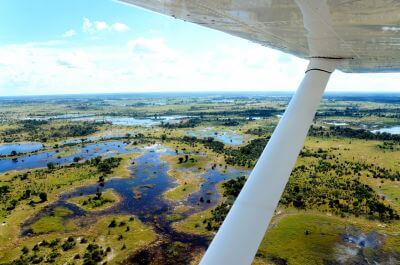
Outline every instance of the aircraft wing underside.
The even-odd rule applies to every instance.
[[[327,31],[319,35],[321,42],[331,43],[330,39],[334,39],[335,45],[323,45],[325,49],[313,50],[308,41],[311,37],[304,27],[302,13],[296,1],[292,0],[254,0],[250,1],[232,0],[120,0],[128,3],[211,28],[261,44],[303,58],[326,56],[353,59],[343,61],[337,68],[345,72],[395,72],[400,70],[400,1],[388,0],[321,0],[321,6],[326,6],[327,13],[319,16],[320,24],[326,26]]]

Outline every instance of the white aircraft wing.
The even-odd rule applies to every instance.
[[[400,1],[392,0],[337,0],[319,1],[325,3],[331,15],[327,17],[319,16],[320,23],[330,25],[326,38],[334,38],[338,40],[337,45],[325,50],[312,51],[309,46],[307,35],[304,25],[302,13],[297,3],[292,0],[143,0],[120,0],[122,1],[180,19],[218,30],[288,53],[304,58],[323,56],[353,58],[353,60],[346,60],[339,64],[338,69],[347,72],[392,72],[400,70]]]

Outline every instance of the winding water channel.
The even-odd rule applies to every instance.
[[[198,176],[204,179],[199,191],[192,194],[184,202],[175,202],[163,199],[162,194],[176,185],[173,178],[168,175],[169,164],[161,158],[161,154],[175,155],[175,151],[156,145],[141,149],[129,149],[122,141],[109,141],[79,147],[79,152],[73,155],[64,157],[60,159],[54,156],[56,152],[52,151],[33,154],[29,156],[20,157],[18,162],[14,162],[10,159],[0,159],[0,172],[16,169],[16,170],[41,167],[45,166],[49,162],[57,162],[61,164],[71,163],[73,158],[78,155],[88,159],[99,155],[106,156],[131,152],[142,152],[143,154],[136,158],[130,169],[132,173],[130,178],[111,178],[101,186],[94,184],[78,188],[72,191],[61,194],[56,201],[28,220],[22,226],[22,236],[28,236],[32,234],[31,225],[44,216],[50,215],[54,209],[61,206],[69,209],[72,213],[62,218],[68,219],[81,216],[83,220],[82,225],[86,225],[96,221],[100,217],[112,214],[129,214],[137,216],[141,221],[152,226],[158,236],[157,242],[151,246],[129,257],[129,263],[146,264],[156,259],[165,264],[187,264],[195,250],[207,248],[209,239],[205,237],[178,232],[171,227],[174,221],[167,219],[168,215],[174,214],[174,207],[181,204],[188,206],[188,210],[181,214],[181,220],[195,213],[214,206],[218,203],[219,195],[216,189],[216,184],[222,181],[246,175],[250,172],[228,168],[223,171],[210,169],[203,174]],[[69,198],[85,195],[94,195],[98,189],[102,191],[106,189],[113,189],[122,199],[113,206],[101,211],[87,213],[76,205],[68,202]],[[185,253],[178,254],[182,260],[169,261],[167,255],[164,250],[167,246],[176,241],[186,244]],[[141,199],[135,198],[134,189],[141,191]],[[199,201],[202,196],[205,202]]]

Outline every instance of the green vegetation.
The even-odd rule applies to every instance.
[[[79,152],[79,149],[75,148],[69,148],[67,147],[65,148],[61,151],[60,152],[57,148],[56,150],[56,154],[54,156],[58,158],[60,158],[68,156],[73,155]]]
[[[279,220],[279,223],[269,229],[261,245],[257,254],[257,259],[268,260],[272,262],[281,260],[283,264],[323,264],[329,262],[333,262],[332,255],[332,251],[341,240],[339,234],[344,233],[345,229],[344,221],[340,219],[316,214],[310,214],[300,213],[298,214],[288,215]]]
[[[162,158],[169,162],[171,167],[168,173],[176,182],[177,186],[173,188],[166,191],[163,195],[166,199],[173,201],[183,201],[191,194],[199,190],[201,184],[204,180],[199,176],[204,170],[207,166],[208,162],[204,156],[194,155],[189,155],[179,155],[177,160],[175,156],[170,156],[164,155]],[[181,169],[187,169],[183,171]]]
[[[97,180],[102,183],[107,175],[111,174],[113,169],[119,167],[122,159],[114,157],[103,159],[100,156],[82,163],[69,165],[60,167],[55,167],[49,164],[47,169],[40,169],[21,173],[17,172],[10,174],[6,174],[0,175],[1,187],[0,191],[3,196],[0,197],[0,216],[5,217],[9,215],[19,206],[20,209],[25,208],[27,204],[32,209],[36,206],[43,205],[50,199],[54,199],[60,191]]]
[[[68,232],[68,236],[64,233],[54,233],[46,235],[31,237],[21,242],[21,247],[13,248],[10,245],[7,252],[1,252],[0,259],[7,264],[36,264],[43,263],[64,264],[73,260],[81,264],[101,264],[107,261],[113,264],[117,264],[125,259],[130,252],[137,250],[153,242],[156,238],[155,234],[152,229],[146,226],[132,216],[116,215],[102,218],[92,225],[84,228],[79,228]],[[109,223],[113,221],[116,227],[109,227]]]
[[[0,243],[0,264],[108,264],[133,263],[132,257],[136,250],[155,263],[162,258],[186,263],[197,262],[202,250],[188,243],[175,242],[169,238],[169,224],[184,237],[194,233],[210,240],[221,224],[245,182],[245,177],[216,184],[205,172],[227,172],[231,169],[251,169],[257,161],[291,96],[233,95],[219,95],[180,97],[151,96],[140,98],[127,95],[100,95],[96,97],[65,97],[0,100],[0,141],[12,143],[27,141],[36,141],[44,145],[43,149],[22,154],[19,149],[9,150],[0,157],[17,166],[27,162],[27,157],[47,152],[52,152],[42,168],[19,171],[8,171],[0,174]],[[272,222],[257,254],[254,264],[337,264],[344,243],[347,248],[354,243],[344,242],[344,234],[357,231],[361,234],[377,233],[379,240],[379,249],[357,247],[357,253],[367,260],[372,257],[383,262],[400,254],[399,220],[400,206],[400,139],[398,135],[370,132],[384,127],[398,126],[400,97],[391,95],[329,95],[323,100]],[[117,215],[102,212],[90,213],[112,207],[126,195],[106,188],[109,177],[123,178],[126,183],[139,182],[127,192],[137,205],[143,205],[142,193],[147,195],[164,188],[163,184],[140,184],[137,157],[147,151],[130,154],[117,153],[114,148],[96,149],[101,156],[86,160],[85,145],[101,143],[116,142],[130,151],[155,145],[170,148],[161,158],[168,164],[168,174],[172,181],[159,199],[165,199],[155,217],[143,211],[143,216]],[[58,198],[75,189],[88,185],[99,185],[98,193],[87,196],[82,195],[65,199],[70,203],[74,203],[86,212],[81,217],[62,207],[46,211]],[[207,180],[216,185],[221,197],[215,206],[199,212],[199,205],[190,203],[190,196],[198,191]],[[99,121],[103,117],[150,119],[155,122],[145,126],[134,124],[125,125],[108,122],[81,121],[92,116]],[[149,180],[157,176],[159,169],[149,170],[155,161],[145,161]],[[245,141],[237,146],[229,142],[229,137],[239,136]],[[192,137],[205,130],[216,132],[212,137]],[[63,165],[64,158],[75,156],[72,163]],[[30,229],[31,236],[21,235],[22,229]],[[182,116],[177,120],[162,119],[173,115]],[[31,225],[24,227],[25,221],[36,217]],[[227,140],[220,141],[222,133],[228,131]],[[208,198],[204,196],[203,201],[205,206]]]
[[[35,234],[54,232],[64,231],[65,227],[63,223],[63,217],[72,214],[72,211],[62,207],[59,207],[54,209],[50,216],[46,216],[42,217],[31,226],[32,232],[37,233]]]
[[[383,221],[399,219],[398,213],[389,205],[384,202],[374,191],[371,187],[359,181],[361,175],[362,169],[356,165],[352,168],[350,163],[335,163],[325,160],[318,160],[317,164],[312,164],[308,167],[304,165],[297,167],[293,170],[291,178],[281,199],[281,204],[286,205],[290,205],[300,209],[319,209],[343,216],[348,214],[352,214],[357,216],[364,215],[370,218],[378,218]]]
[[[4,142],[18,142],[25,141],[54,142],[60,139],[71,137],[81,137],[89,135],[94,133],[98,131],[101,124],[95,123],[84,122],[78,123],[70,123],[66,124],[55,122],[51,122],[43,120],[37,120],[33,119],[31,120],[24,120],[17,122],[13,124],[13,128],[9,128],[6,130],[0,131],[0,138]]]
[[[68,201],[77,205],[86,211],[98,211],[103,210],[114,205],[120,200],[119,196],[113,190],[109,189],[108,189],[103,192],[97,191],[95,195],[82,196],[74,197]]]
[[[339,137],[343,137],[359,139],[375,140],[379,140],[400,142],[400,135],[391,134],[387,133],[373,133],[367,130],[363,129],[355,129],[347,127],[331,126],[328,128],[312,126],[309,135],[313,136],[326,137],[328,138],[334,136]]]

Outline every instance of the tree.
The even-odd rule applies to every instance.
[[[25,246],[24,246],[21,251],[23,251],[21,252],[25,255],[29,253],[29,249]]]
[[[98,191],[97,191],[95,196],[94,199],[95,200],[100,200],[102,196],[102,192]]]
[[[166,134],[162,134],[161,136],[161,140],[164,141],[168,138],[167,137]]]
[[[40,200],[41,198],[41,202],[43,202],[47,201],[47,193],[43,192],[40,192],[39,195]]]
[[[183,162],[183,158],[181,157],[178,158],[180,164],[181,163]]]
[[[49,170],[54,170],[55,168],[55,164],[53,162],[49,162],[48,164],[47,162],[47,166]]]
[[[116,224],[116,220],[112,220],[108,227],[112,228],[115,227],[116,227],[117,223]]]
[[[14,156],[18,154],[17,153],[15,150],[12,150],[10,154],[12,155],[10,156]]]

